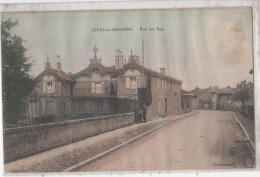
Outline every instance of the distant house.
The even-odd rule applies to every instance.
[[[198,102],[198,109],[212,109],[213,103],[213,94],[211,93],[212,89],[212,88],[201,89],[197,88],[189,92],[197,96]]]
[[[229,110],[237,112],[241,112],[248,116],[248,117],[252,117],[254,110],[254,96],[253,85],[250,81],[250,83],[246,83],[246,81],[241,81],[241,83],[236,85],[238,86],[236,88],[228,87],[220,89],[216,91],[212,92],[214,98],[213,99],[213,109],[216,110]],[[242,100],[238,100],[234,99],[235,95],[239,93],[242,90],[246,90],[248,93],[248,98],[244,100],[245,107],[243,107],[242,102]]]
[[[44,71],[42,72],[34,79],[36,83],[33,89],[30,94],[31,95],[36,95],[41,96],[45,95],[52,96],[72,96],[73,94],[73,85],[75,81],[68,75],[64,72],[62,71],[61,66],[61,62],[57,62],[57,69],[52,69],[51,65],[47,57],[47,62],[46,62]]]
[[[232,110],[233,95],[236,91],[237,90],[233,88],[229,86],[228,87],[221,89],[214,93],[214,97],[215,97],[217,98],[213,100],[216,101],[215,108],[213,109],[220,110]]]
[[[190,111],[195,110],[199,109],[198,108],[198,101],[197,96],[188,91],[184,90],[181,90],[181,103],[182,113],[192,112]]]

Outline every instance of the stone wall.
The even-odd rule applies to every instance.
[[[102,133],[123,127],[128,126],[134,123],[134,113],[126,113],[124,114],[119,114],[115,115],[73,120],[39,125],[14,128],[4,129],[3,136],[4,134],[4,158],[5,162],[8,162],[25,157],[48,150],[54,148],[75,142],[91,136],[97,135]]]

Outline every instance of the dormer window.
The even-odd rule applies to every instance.
[[[135,77],[126,77],[126,88],[135,89],[137,88],[137,78]]]
[[[43,82],[43,93],[54,93],[55,91],[55,82]]]
[[[136,77],[130,77],[130,88],[135,89],[137,88],[137,82]]]

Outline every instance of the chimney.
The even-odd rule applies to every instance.
[[[115,68],[119,69],[123,67],[124,65],[124,57],[122,51],[118,50],[115,52],[117,53],[115,57]]]
[[[165,75],[165,68],[160,68],[160,73],[164,75]]]
[[[57,62],[57,70],[61,71],[61,62],[59,62],[61,61]]]

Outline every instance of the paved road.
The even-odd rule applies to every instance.
[[[236,121],[230,113],[217,111],[199,111],[199,114],[173,122],[153,133],[144,137],[137,141],[97,161],[87,165],[75,171],[142,171],[165,170],[177,170],[222,169],[245,168],[250,167],[253,162],[253,158],[250,156],[250,152],[246,145],[243,141],[245,137]]]

